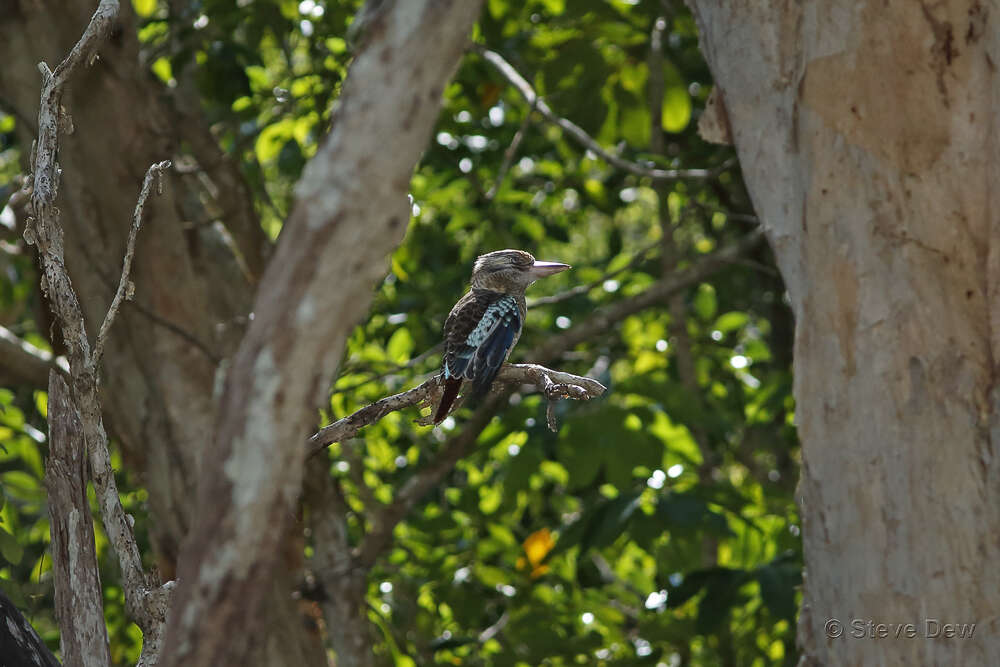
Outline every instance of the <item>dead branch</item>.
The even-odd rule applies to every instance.
[[[89,667],[107,667],[111,662],[103,610],[103,593],[99,578],[93,526],[87,494],[86,447],[79,415],[70,395],[69,387],[58,372],[50,371],[48,391],[49,453],[45,468],[45,483],[47,491],[56,613],[61,628],[61,654],[65,664]]]
[[[169,160],[152,164],[147,171],[137,201],[123,259],[123,266],[118,287],[102,324],[95,344],[92,364],[99,365],[111,326],[123,301],[131,298],[134,291],[134,286],[130,280],[131,267],[135,252],[135,245],[138,232],[141,226],[143,213],[146,202],[151,192],[154,180],[156,180],[158,193],[162,191],[162,184],[160,180],[163,172],[171,167],[171,162]]]
[[[64,86],[82,63],[93,61],[116,16],[119,8],[117,0],[102,0],[85,31],[64,61],[52,73],[44,62],[39,65],[43,80],[38,122],[39,136],[32,154],[34,169],[31,200],[34,221],[25,230],[26,242],[37,243],[43,274],[43,289],[47,294],[66,342],[74,400],[82,423],[82,430],[87,446],[92,478],[105,530],[118,558],[127,610],[143,632],[144,641],[139,665],[155,663],[159,650],[159,640],[166,614],[171,585],[159,587],[143,568],[131,521],[122,508],[111,464],[107,438],[99,402],[97,357],[92,353],[79,300],[66,269],[62,228],[55,202],[58,188],[59,170],[56,160],[60,129],[69,126],[68,117],[60,105]]]
[[[430,405],[440,398],[441,388],[441,374],[429,378],[415,388],[379,400],[325,427],[309,438],[307,450],[310,455],[320,451],[331,444],[353,437],[363,428],[379,421],[388,414],[408,407]],[[586,400],[600,395],[607,389],[596,380],[546,368],[535,364],[506,364],[502,368],[494,384],[499,388],[508,385],[532,385],[538,387],[550,402],[565,398]],[[417,423],[428,423],[425,418],[420,418]]]
[[[580,127],[571,121],[556,114],[543,99],[539,97],[531,85],[510,63],[497,53],[480,46],[474,49],[480,55],[517,89],[524,99],[546,119],[564,130],[580,144],[615,167],[636,175],[664,181],[669,181],[685,179],[700,180],[715,178],[720,172],[716,169],[691,169],[671,170],[661,169],[640,164],[624,159],[608,151]]]

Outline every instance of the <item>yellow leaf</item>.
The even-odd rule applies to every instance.
[[[539,565],[556,544],[548,528],[544,528],[533,533],[526,538],[523,544],[526,556],[533,567],[537,569]]]
[[[143,17],[147,17],[151,15],[155,12],[157,3],[156,0],[133,0],[133,6],[138,16]]]

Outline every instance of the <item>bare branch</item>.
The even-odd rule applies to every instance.
[[[113,22],[117,16],[119,5],[118,0],[102,0],[81,37],[64,60],[51,72],[45,63],[39,63],[39,70],[43,76],[43,85],[38,120],[39,133],[36,150],[32,151],[34,178],[32,199],[38,216],[38,202],[53,206],[58,185],[57,180],[56,149],[60,127],[61,98],[64,85],[83,62],[90,63],[95,57],[98,48],[110,31]]]
[[[393,530],[415,503],[441,480],[473,447],[479,435],[516,387],[527,384],[540,387],[551,405],[561,398],[587,399],[602,395],[607,389],[595,380],[545,368],[534,364],[508,364],[502,367],[495,384],[499,391],[494,391],[474,413],[461,432],[450,439],[436,458],[407,481],[389,505],[371,512],[372,527],[355,554],[354,564],[362,568],[370,567],[390,542]],[[436,375],[413,390],[389,397],[327,427],[312,437],[309,444],[310,452],[343,438],[345,433],[355,433],[363,426],[375,422],[389,412],[420,403],[439,391],[441,375]]]
[[[170,168],[171,162],[168,160],[152,164],[147,170],[136,205],[124,255],[122,272],[118,288],[101,326],[95,345],[92,362],[95,366],[100,363],[107,337],[122,302],[130,298],[134,289],[129,278],[135,251],[136,238],[141,225],[145,204],[151,192],[154,181],[159,179],[164,171]],[[157,189],[161,187],[158,182]]]
[[[156,661],[161,631],[165,618],[170,586],[158,587],[144,571],[129,517],[124,513],[114,478],[98,393],[96,364],[88,341],[82,309],[66,268],[62,229],[56,204],[59,172],[56,161],[60,128],[67,126],[65,113],[60,104],[63,87],[82,62],[91,62],[117,14],[119,4],[114,0],[102,0],[81,38],[53,74],[43,62],[38,66],[44,77],[39,112],[39,136],[32,153],[34,168],[31,205],[36,221],[24,231],[28,243],[37,242],[43,274],[43,286],[62,331],[67,348],[74,399],[87,445],[92,478],[105,530],[118,558],[127,611],[143,631],[144,641],[140,664],[151,664]]]
[[[511,616],[509,610],[505,609],[499,619],[493,624],[482,631],[477,638],[480,644],[484,643],[497,636],[508,624]]]
[[[406,408],[435,402],[441,391],[441,377],[439,373],[414,388],[379,400],[323,428],[312,436],[308,442],[307,452],[311,455],[335,442],[339,442],[354,437],[363,427],[376,423],[390,413]],[[606,389],[596,380],[549,369],[533,364],[507,364],[502,367],[494,386],[515,385],[535,385],[545,393],[548,400],[553,401],[563,398],[586,399],[601,395]]]
[[[362,428],[377,422],[389,413],[426,402],[435,392],[439,392],[439,376],[435,375],[415,388],[381,399],[323,428],[308,439],[308,453],[313,454],[324,449],[331,444],[354,437]]]
[[[474,47],[478,53],[518,90],[528,103],[550,122],[563,129],[580,144],[602,158],[611,165],[636,175],[667,181],[686,179],[699,180],[714,178],[719,174],[719,169],[693,169],[669,170],[643,165],[618,157],[604,148],[580,127],[571,121],[556,114],[543,99],[539,97],[529,82],[507,61],[499,53],[481,47]]]
[[[68,363],[64,357],[55,358],[51,352],[37,347],[17,336],[7,328],[0,326],[0,368],[18,381],[26,383],[36,388],[42,389],[47,386],[49,371],[54,370],[64,374],[68,373]]]
[[[50,520],[51,546],[56,612],[61,632],[61,653],[65,664],[89,667],[107,667],[111,662],[103,610],[103,602],[89,501],[87,495],[86,449],[80,419],[66,383],[56,371],[50,371],[48,391],[49,456],[46,462],[45,479]]]

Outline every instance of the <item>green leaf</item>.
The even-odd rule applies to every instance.
[[[401,327],[392,334],[389,340],[386,348],[386,352],[390,360],[397,364],[405,364],[410,358],[414,348],[414,342],[411,334],[407,328]]]
[[[774,617],[793,620],[797,609],[795,599],[797,586],[801,584],[801,565],[793,560],[787,554],[776,559],[770,563],[757,569],[754,575],[759,584],[762,599]]]
[[[662,109],[662,126],[665,131],[675,133],[683,131],[689,124],[692,113],[692,103],[686,87],[682,86],[669,87],[665,92]]]
[[[257,159],[264,164],[276,158],[285,145],[293,136],[295,121],[290,118],[285,118],[264,128],[258,136],[255,146]]]
[[[278,156],[278,167],[281,172],[286,175],[293,178],[297,177],[300,173],[305,163],[305,158],[298,140],[292,138],[285,142]]]
[[[23,547],[14,536],[1,527],[0,530],[0,556],[11,565],[15,565],[19,564],[23,556]]]
[[[604,504],[595,514],[591,521],[592,527],[583,541],[583,548],[601,548],[614,542],[625,530],[626,524],[639,505],[640,493],[620,496]]]
[[[133,6],[137,15],[144,18],[152,15],[156,11],[157,5],[156,0],[133,0]]]
[[[728,526],[724,518],[710,511],[705,502],[687,493],[675,492],[659,498],[656,503],[656,514],[664,523],[664,528],[669,531],[689,531],[697,529],[707,522],[717,522],[721,519],[721,524],[716,523],[714,527],[716,532],[720,530],[724,533]]]
[[[719,316],[714,325],[715,329],[725,334],[741,328],[746,325],[749,320],[749,316],[745,312],[732,311]]]
[[[702,321],[709,321],[714,317],[717,309],[717,301],[714,287],[706,282],[699,285],[694,297],[692,305],[695,312]]]
[[[740,597],[739,589],[746,581],[748,577],[747,573],[737,570],[723,570],[708,580],[705,587],[705,593],[698,605],[698,612],[696,620],[696,629],[701,634],[709,634],[719,629],[728,617],[732,608],[737,605]]]

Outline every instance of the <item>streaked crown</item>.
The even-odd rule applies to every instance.
[[[570,268],[568,265],[556,262],[539,262],[529,252],[513,249],[506,249],[488,253],[478,257],[475,263],[472,276],[472,287],[513,294],[523,294],[527,286],[538,279]]]
[[[508,269],[515,269],[526,270],[533,266],[535,259],[529,252],[513,249],[506,249],[492,252],[479,256],[474,265],[473,274],[484,272],[490,272]]]

